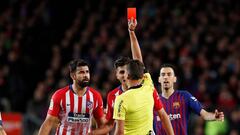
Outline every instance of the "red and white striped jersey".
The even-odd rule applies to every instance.
[[[121,86],[118,87],[108,93],[107,100],[107,110],[106,119],[108,120],[112,120],[113,118],[113,111],[114,103],[116,96],[121,95],[123,91]]]
[[[103,115],[103,105],[102,98],[99,92],[90,87],[87,87],[87,90],[83,96],[78,96],[72,89],[72,85],[70,85],[56,91],[52,96],[48,112],[49,115],[55,116],[59,118],[61,122],[56,131],[56,135],[85,135],[91,130],[90,125],[91,127],[91,119],[93,115],[95,119],[99,119],[104,116]]]

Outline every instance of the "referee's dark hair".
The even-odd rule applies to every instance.
[[[128,78],[131,80],[137,80],[142,78],[144,74],[144,67],[143,63],[138,60],[131,60],[128,65],[127,67],[128,73]]]
[[[72,73],[76,71],[77,67],[82,66],[88,66],[89,67],[88,63],[84,60],[82,59],[76,59],[72,60],[69,64],[69,68],[71,74]]]

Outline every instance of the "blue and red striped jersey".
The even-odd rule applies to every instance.
[[[198,100],[188,92],[186,91],[179,91],[177,90],[167,99],[160,95],[160,98],[162,102],[163,106],[165,110],[169,116],[170,120],[174,130],[175,135],[187,135],[187,126],[189,117],[191,112],[193,112],[196,114],[200,115],[200,112],[202,108],[202,106]],[[162,123],[159,117],[158,116],[157,112],[154,112],[154,128],[156,135],[166,135],[166,134],[162,125]]]

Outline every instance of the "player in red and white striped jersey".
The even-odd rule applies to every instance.
[[[52,97],[51,100],[48,112],[46,119],[40,128],[39,135],[48,135],[53,127],[57,127],[56,135],[86,135],[91,129],[91,118],[94,117],[96,121],[99,126],[103,125],[105,120],[103,116],[103,107],[102,98],[99,92],[88,86],[90,78],[89,68],[87,64],[84,60],[78,59],[72,61],[69,66],[70,71],[70,75],[73,81],[73,84],[60,89],[55,92]]]
[[[125,91],[127,90],[127,86],[125,82],[126,80],[127,75],[126,74],[125,69],[130,60],[130,58],[126,57],[120,57],[115,61],[114,65],[116,76],[116,78],[120,81],[121,85],[114,89],[109,92],[107,98],[107,112],[106,117],[107,123],[103,128],[95,130],[93,130],[92,134],[106,134],[112,130],[114,125],[113,112],[114,103],[116,96],[120,95]]]

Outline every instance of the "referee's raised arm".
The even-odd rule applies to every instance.
[[[132,18],[128,20],[128,28],[130,39],[131,47],[132,57],[134,60],[138,60],[143,63],[143,60],[141,51],[137,38],[135,34],[135,30],[137,25],[137,20]]]

